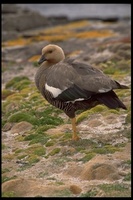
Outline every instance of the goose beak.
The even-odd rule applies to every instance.
[[[38,62],[39,65],[43,63],[45,60],[46,62],[46,59],[44,55],[43,54]]]

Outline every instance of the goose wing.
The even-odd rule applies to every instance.
[[[75,62],[74,62],[70,60],[64,60],[55,65],[52,66],[47,74],[46,78],[45,89],[52,93],[53,98],[63,101],[74,101],[80,99],[85,100],[83,99],[88,99],[93,95],[99,93],[104,93],[109,91],[113,89],[120,88],[120,84],[106,76],[103,72],[89,65],[83,63]]]

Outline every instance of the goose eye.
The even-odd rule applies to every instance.
[[[47,53],[52,53],[52,50],[51,50]]]

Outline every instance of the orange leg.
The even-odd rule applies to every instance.
[[[72,139],[74,140],[78,140],[79,138],[77,134],[76,123],[76,118],[71,118],[72,129],[73,131]]]

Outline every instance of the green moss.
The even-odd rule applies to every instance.
[[[44,114],[40,120],[39,119],[40,124],[44,124],[55,125],[55,126],[59,125],[63,123],[63,119],[59,117],[48,116],[44,116]]]
[[[111,145],[106,145],[104,146],[99,148],[98,146],[98,148],[94,148],[93,151],[93,152],[101,154],[105,154],[114,153],[115,151],[119,151],[122,149],[120,147],[116,147]]]
[[[2,193],[2,197],[17,197],[14,191],[6,191],[8,192],[4,192]]]
[[[107,110],[107,107],[103,105],[98,105],[94,107],[89,110],[87,110],[83,112],[81,112],[77,117],[77,121],[76,119],[77,125],[79,123],[88,117],[90,116],[88,115],[91,115],[95,113],[100,113]]]
[[[45,124],[50,125],[54,125],[56,126],[61,124],[64,123],[62,118],[58,116],[58,113],[56,109],[54,109],[53,105],[52,107],[48,105],[48,107],[46,107],[44,111],[40,112],[38,112],[37,110],[36,115],[39,119],[40,125],[42,124],[43,125]]]
[[[2,144],[2,150],[6,149],[6,145],[4,144]]]
[[[47,172],[41,171],[43,172],[39,172],[39,175],[38,173],[37,178],[42,178],[46,176],[48,177],[48,172]]]
[[[100,68],[102,68],[102,69],[105,74],[113,75],[117,74],[115,75],[119,74],[117,75],[129,74],[130,72],[130,63],[131,62],[120,59],[119,61],[119,59],[115,60],[114,57],[112,60],[108,61],[105,63],[100,63]],[[115,56],[118,58],[120,57]]]
[[[21,96],[25,97],[29,96],[29,92],[30,94],[33,90],[34,92],[33,87],[31,88],[32,87],[27,87],[23,89],[22,88],[20,92]]]
[[[53,196],[58,197],[69,197],[73,196],[72,192],[68,189],[64,189],[62,190],[56,190],[53,194]]]
[[[17,178],[17,176],[15,175],[11,177],[3,176],[2,177],[2,183],[3,183],[10,180]]]
[[[14,159],[14,153],[9,153],[5,155],[3,155],[3,159],[10,161],[13,159]]]
[[[19,155],[18,154],[17,159],[21,159],[20,160],[26,157],[28,155],[26,154],[20,154],[22,155]]]
[[[30,87],[28,86],[32,83],[31,82],[30,80],[22,80],[21,82],[20,80],[20,84],[19,82],[16,86],[15,84],[15,89],[17,90],[21,90],[25,88]]]
[[[2,99],[5,99],[9,96],[13,94],[14,94],[14,92],[10,90],[5,89],[3,90],[2,91]]]
[[[52,139],[57,139],[61,138],[62,141],[63,140],[65,139],[62,139],[62,136],[64,136],[64,133],[59,132],[57,133],[56,133],[52,135],[48,136]]]
[[[63,132],[63,138],[62,136],[61,141],[65,141],[71,139],[72,139],[72,133],[66,133],[64,134]]]
[[[117,90],[115,91],[116,93],[119,97],[119,99],[120,97],[122,101],[122,97],[126,97],[131,95],[131,93],[130,89],[123,89],[121,90]]]
[[[56,148],[52,150],[48,155],[52,156],[59,153],[60,152],[60,148]]]
[[[101,113],[103,111],[108,110],[106,109],[108,108],[103,105],[98,105],[91,109],[91,112],[96,113],[100,112]]]
[[[37,120],[35,116],[30,115],[30,114],[19,111],[13,114],[9,117],[9,122],[17,122],[26,121],[34,125],[35,124],[37,124]]]
[[[108,193],[106,192],[109,192],[113,190],[117,191],[121,191],[126,188],[121,184],[103,184],[98,187],[101,188],[104,192]]]
[[[116,114],[119,114],[119,109],[109,109],[109,112]]]
[[[96,154],[97,153],[91,152],[89,153],[87,153],[84,157],[79,160],[80,161],[87,162],[93,158]]]
[[[88,110],[83,112],[77,116],[76,121],[77,124],[84,120],[86,118],[87,118],[90,113],[90,111]]]
[[[53,146],[55,143],[55,141],[48,141],[45,145],[46,147]]]
[[[36,155],[41,156],[46,154],[46,149],[41,145],[32,145],[32,146],[26,149],[25,152],[28,154],[32,154]]]
[[[3,169],[2,170],[2,174],[10,171],[9,168],[5,168]]]
[[[22,83],[24,83],[26,81],[30,81],[28,77],[24,76],[20,76],[16,77],[12,79],[8,82],[6,84],[5,88],[8,89],[8,88],[13,89],[19,89],[17,88],[21,87]],[[21,89],[23,89],[22,87]]]
[[[26,141],[30,141],[29,145],[37,143],[40,143],[44,145],[46,142],[47,144],[47,142],[49,139],[50,138],[45,135],[47,134],[38,134],[34,133],[36,134],[31,134],[27,136],[25,136],[24,140]]]
[[[108,108],[104,113],[105,116],[109,115],[111,113],[115,114],[119,114],[120,110],[119,112],[119,109],[110,109]]]
[[[97,193],[97,191],[95,191],[91,190],[87,192],[80,195],[82,196],[79,197],[95,197]]]
[[[99,185],[100,190],[101,189],[105,192],[105,196],[108,197],[126,197],[131,196],[131,192],[130,189],[126,188],[128,187],[123,185],[124,184],[119,184],[119,183],[117,184],[105,184]]]
[[[126,129],[120,132],[123,136],[128,138],[130,142],[131,134],[131,128],[127,129],[126,131]]]
[[[125,163],[129,165],[131,165],[131,160],[128,160],[123,163]]]
[[[129,112],[128,113],[125,120],[126,123],[131,123],[131,111]]]
[[[65,183],[61,181],[56,181],[55,184],[58,185],[65,185]]]
[[[34,61],[33,64],[34,67],[38,67],[38,62],[36,61]]]
[[[84,149],[87,150],[89,148],[90,149],[94,148],[97,144],[92,140],[94,139],[81,139],[77,141],[76,142],[72,140],[70,142],[69,140],[69,145],[75,148],[79,149],[79,147],[81,151],[81,149],[84,150]]]
[[[23,152],[23,149],[16,149],[15,151],[15,155],[16,154]]]
[[[16,93],[14,94],[13,94],[7,97],[6,99],[10,101],[19,101],[23,99],[23,98],[20,94]]]
[[[124,178],[123,180],[126,181],[131,181],[131,173],[128,173]]]
[[[33,154],[30,154],[26,160],[27,161],[29,162],[29,166],[27,167],[29,167],[33,164],[39,162],[40,160],[38,156]]]
[[[36,92],[30,95],[28,100],[31,101],[37,101],[39,99],[40,95],[40,93]]]
[[[106,74],[113,74],[117,71],[116,70],[113,66],[109,66],[111,67],[108,67],[102,71]]]

